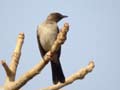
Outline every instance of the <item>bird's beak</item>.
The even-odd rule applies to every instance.
[[[63,15],[63,18],[67,18],[69,16]]]

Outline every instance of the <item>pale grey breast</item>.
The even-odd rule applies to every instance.
[[[57,24],[55,23],[42,23],[42,24],[38,26],[38,33],[40,33],[40,38],[39,36],[40,40],[39,38],[41,45],[45,51],[49,51],[51,48],[53,44],[56,39],[58,32],[57,28]]]

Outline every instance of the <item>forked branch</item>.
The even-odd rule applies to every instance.
[[[49,60],[51,60],[52,56],[54,56],[54,55],[61,45],[65,42],[67,33],[69,29],[69,27],[68,23],[65,23],[63,27],[59,33],[56,40],[53,45],[50,51],[47,52],[45,56],[44,56],[42,60],[40,60],[38,64],[37,64],[32,68],[26,72],[26,73],[22,75],[16,80],[15,79],[17,69],[18,63],[19,65],[19,60],[21,55],[21,51],[24,40],[24,33],[21,33],[18,35],[17,42],[16,46],[13,52],[12,58],[10,64],[10,66],[7,65],[5,61],[2,60],[0,63],[1,63],[5,70],[6,74],[7,78],[6,76],[6,81],[3,86],[4,87],[0,87],[0,89],[7,90],[18,90],[28,82],[34,77],[42,71],[44,67],[48,64]],[[67,85],[72,83],[73,82],[78,79],[83,79],[87,74],[93,70],[94,66],[94,62],[92,61],[88,64],[89,65],[81,69],[77,72],[67,78],[66,79],[64,83],[59,83],[55,85],[47,87],[48,88],[42,89],[45,90],[57,90]]]

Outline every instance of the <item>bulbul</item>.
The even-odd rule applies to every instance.
[[[47,18],[43,23],[38,25],[37,30],[37,37],[38,45],[42,58],[46,53],[47,52],[51,49],[51,48],[53,44],[56,39],[59,32],[59,27],[58,29],[57,23],[62,19],[66,17],[68,16],[66,16],[56,12],[53,13],[49,14]],[[59,82],[64,83],[65,81],[65,77],[63,73],[62,67],[61,66],[60,61],[61,47],[59,49],[53,57],[51,61],[50,59],[52,71],[52,75],[53,83],[56,84]]]

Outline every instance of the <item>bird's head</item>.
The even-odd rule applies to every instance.
[[[61,13],[53,12],[55,13],[50,13],[47,18],[47,20],[58,22],[62,19],[68,17],[68,16],[60,14]]]

